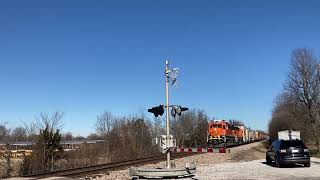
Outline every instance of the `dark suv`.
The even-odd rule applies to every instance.
[[[284,165],[298,164],[302,164],[306,167],[310,167],[310,158],[309,151],[305,145],[302,140],[275,140],[270,148],[266,153],[266,163],[271,165],[272,161],[274,161],[277,167],[281,167]]]

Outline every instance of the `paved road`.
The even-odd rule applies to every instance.
[[[311,158],[311,167],[307,168],[298,165],[294,167],[279,168],[265,164],[265,159],[251,161],[247,162],[231,163],[214,164],[207,166],[198,166],[196,176],[191,179],[200,179],[198,180],[207,179],[288,179],[292,180],[299,179],[320,179],[320,159],[316,158]]]

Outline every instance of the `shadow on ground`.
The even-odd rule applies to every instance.
[[[281,168],[304,168],[304,165],[300,164],[296,164],[292,165],[285,165]],[[268,164],[265,162],[260,162],[263,164],[267,166],[274,167],[275,168],[279,168],[277,167],[276,167],[275,163]]]

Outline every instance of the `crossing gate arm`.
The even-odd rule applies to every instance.
[[[171,148],[170,151],[173,152],[179,153],[183,152],[192,153],[226,153],[227,151],[227,149],[223,147],[219,148],[189,148],[177,147],[173,147],[175,148]]]

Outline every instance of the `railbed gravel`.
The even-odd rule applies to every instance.
[[[231,152],[223,153],[207,153],[199,154],[187,157],[176,159],[172,161],[174,166],[177,168],[184,168],[187,163],[193,164],[197,167],[197,171],[203,167],[207,167],[213,164],[227,163],[236,162],[240,161],[237,159],[241,159],[240,162],[255,159],[261,159],[263,153],[258,151],[257,152],[247,151],[255,147],[260,147],[260,145],[263,150],[262,144],[258,142],[253,143],[240,146],[229,148]],[[110,171],[106,174],[102,176],[95,178],[97,180],[117,180],[132,179],[129,175],[129,168],[122,170]],[[164,168],[167,162],[163,161],[158,163],[152,164],[148,164],[138,167],[149,168]]]

